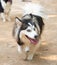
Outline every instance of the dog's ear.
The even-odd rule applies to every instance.
[[[15,23],[20,26],[21,24],[22,26],[22,20],[17,17],[15,19]]]
[[[32,20],[33,17],[33,14],[32,13],[29,14]]]

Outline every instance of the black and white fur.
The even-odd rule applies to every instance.
[[[26,10],[26,14],[24,14],[24,16],[20,19],[17,16],[15,20],[14,28],[13,28],[13,35],[16,40],[18,44],[18,51],[19,51],[19,53],[22,53],[23,50],[25,53],[26,55],[25,59],[27,59],[27,60],[32,60],[37,49],[37,48],[39,48],[40,45],[40,38],[41,38],[41,35],[43,31],[43,28],[44,28],[44,22],[43,22],[43,18],[40,15],[38,16],[38,13],[37,12],[35,12],[35,10],[33,9],[34,12],[33,13],[29,11],[29,12],[27,12],[28,11],[28,9]],[[39,12],[39,14],[41,13]],[[37,6],[37,5],[36,5]],[[32,7],[33,7],[33,6]],[[25,7],[26,8],[26,7]],[[36,8],[37,8],[37,7]],[[38,11],[38,10],[37,11]],[[30,13],[29,12],[30,12]],[[36,13],[37,13],[37,14]]]
[[[10,14],[8,13],[10,12],[6,13],[5,14],[5,9],[7,5],[8,2],[10,5],[11,6],[7,8],[11,8],[12,0],[0,0],[0,14],[3,21],[4,23],[6,20],[6,15]],[[8,18],[8,17],[7,16],[7,18]]]

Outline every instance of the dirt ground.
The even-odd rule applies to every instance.
[[[7,22],[3,23],[0,19],[0,65],[57,65],[57,17],[52,17],[54,18],[49,18],[49,19],[44,21],[45,23],[45,28],[42,38],[43,36],[42,41],[46,41],[42,43],[41,44],[41,45],[39,49],[40,50],[36,52],[36,55],[32,61],[24,61],[24,55],[20,55],[17,50],[17,44],[15,40],[14,40],[12,36],[12,32],[13,24],[14,24],[13,19],[11,22]]]
[[[40,47],[39,50],[37,50],[36,54],[33,60],[31,61],[24,61],[24,55],[20,55],[17,50],[17,44],[15,40],[13,39],[12,34],[12,30],[14,22],[13,18],[10,23],[9,21],[8,23],[8,21],[4,23],[3,23],[1,19],[0,20],[0,65],[57,65],[57,16],[52,16],[50,17],[46,20],[44,20],[45,26],[45,27],[42,37],[42,42]],[[18,14],[18,11],[20,15],[21,11],[20,8],[19,10],[15,10],[19,8],[20,7],[18,5],[14,6],[16,5],[11,6],[13,7],[12,12],[14,14]],[[16,0],[15,0],[13,1],[18,1]],[[17,13],[14,13],[15,12]]]

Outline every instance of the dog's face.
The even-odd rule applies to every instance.
[[[39,35],[37,31],[37,28],[34,22],[33,21],[32,17],[31,17],[28,15],[27,15],[23,17],[21,21],[19,18],[16,18],[16,23],[18,28],[19,26],[19,31],[18,35],[19,33],[19,39],[20,37],[21,41],[25,35],[26,40],[25,38],[26,41],[29,40],[31,44],[32,43],[36,44],[37,43],[37,39]],[[24,41],[22,41],[22,42],[23,42]]]

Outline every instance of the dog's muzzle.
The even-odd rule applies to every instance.
[[[29,38],[31,37],[26,36],[30,41],[32,44],[36,45],[38,43],[38,39],[37,38],[38,36],[35,36],[35,39]]]

